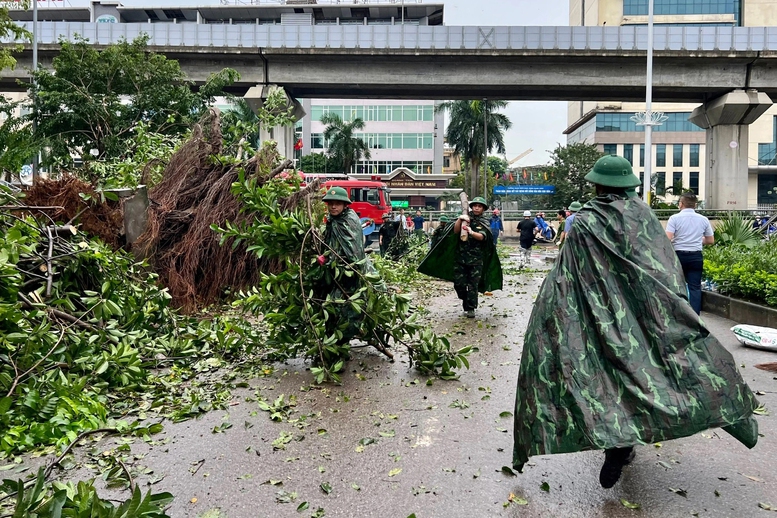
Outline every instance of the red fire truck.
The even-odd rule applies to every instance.
[[[375,223],[376,227],[380,226],[382,222],[382,215],[392,210],[390,196],[390,190],[386,184],[378,181],[364,180],[337,180],[327,180],[324,184],[325,188],[338,187],[342,187],[347,191],[348,195],[352,202],[351,207],[360,218],[371,218]]]

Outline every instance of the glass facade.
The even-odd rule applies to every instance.
[[[654,15],[691,15],[714,14],[733,14],[738,24],[740,18],[741,4],[741,0],[654,0]],[[648,16],[648,0],[624,0],[623,5],[624,15]]]
[[[690,144],[690,150],[689,157],[690,163],[688,164],[692,167],[699,167],[700,162],[699,160],[700,148],[700,144]]]
[[[656,178],[655,193],[658,195],[664,195],[666,190],[666,172],[656,172]]]
[[[644,126],[638,126],[631,118],[635,113],[598,113],[596,116],[596,131],[633,132],[644,132]],[[674,112],[664,114],[669,118],[662,125],[653,127],[653,132],[678,131],[706,131],[687,120],[691,112]]]
[[[656,167],[666,167],[666,144],[656,144]]]
[[[645,159],[645,145],[640,143],[639,167],[644,167]]]
[[[683,187],[683,172],[673,172],[673,180],[672,184],[673,190],[673,194],[678,195],[680,194]]]
[[[683,167],[683,144],[673,144],[673,167]]]
[[[434,105],[333,105],[329,106],[316,105],[311,107],[311,120],[319,122],[323,114],[332,113],[338,115],[342,120],[348,122],[358,118],[366,122],[373,121],[389,121],[410,122],[417,121],[432,122],[434,117]]]
[[[757,204],[777,204],[777,175],[773,174],[758,174]]]
[[[633,144],[624,144],[623,147],[623,157],[627,160],[633,165],[634,161],[633,158]]]
[[[689,177],[689,186],[690,190],[694,192],[697,196],[699,193],[699,172],[690,172]]]
[[[355,164],[356,174],[382,175],[387,174],[396,169],[402,167],[409,169],[417,174],[431,174],[433,165],[432,161],[386,161],[366,160]]]
[[[777,116],[773,116],[773,141],[770,143],[758,143],[758,165],[777,165]]]
[[[609,155],[616,155],[617,153],[617,144],[604,144],[603,146],[603,150],[604,154]]]
[[[365,141],[370,149],[433,149],[433,133],[355,133],[356,137],[361,138]],[[329,147],[329,143],[324,138],[323,133],[311,133],[310,149],[325,149]]]

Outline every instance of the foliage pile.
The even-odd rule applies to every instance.
[[[225,289],[241,290],[258,283],[260,272],[277,273],[283,266],[278,260],[257,255],[238,242],[220,243],[220,236],[212,230],[211,225],[223,226],[227,221],[244,222],[249,216],[241,211],[241,203],[231,192],[232,184],[238,180],[239,175],[247,175],[260,186],[270,178],[281,173],[290,165],[289,161],[279,164],[279,156],[272,142],[246,161],[224,156],[220,117],[217,111],[211,110],[201,123],[194,126],[191,136],[173,155],[164,170],[162,179],[149,193],[151,204],[148,213],[148,228],[135,243],[134,248],[149,259],[164,284],[170,291],[174,305],[190,312],[219,300]]]
[[[357,337],[390,357],[389,347],[402,344],[407,348],[411,364],[422,372],[450,379],[455,378],[455,369],[467,366],[468,347],[453,352],[447,339],[438,336],[422,322],[409,297],[386,285],[380,275],[359,264],[350,264],[327,245],[322,235],[323,210],[310,201],[304,206],[282,201],[303,196],[305,191],[299,191],[299,178],[275,176],[263,183],[259,177],[248,177],[242,173],[232,189],[243,205],[243,222],[229,222],[221,229],[222,241],[244,244],[259,257],[280,262],[281,268],[277,273],[263,272],[259,286],[241,294],[237,304],[254,313],[261,313],[269,327],[268,345],[290,358],[301,356],[314,359],[313,373],[318,381],[337,380],[350,353],[350,337],[355,326]],[[357,291],[342,288],[354,275],[360,279]]]
[[[762,241],[756,245],[748,247],[740,245],[718,246],[707,247],[704,251],[704,278],[716,283],[719,291],[724,294],[760,303],[765,303],[772,307],[777,307],[777,242],[771,241]]]
[[[71,175],[63,175],[59,180],[40,179],[26,194],[24,202],[29,206],[56,207],[46,212],[53,221],[77,223],[80,230],[89,235],[97,237],[114,248],[118,248],[121,244],[121,236],[123,232],[123,219],[121,207],[116,203],[111,203],[95,190],[93,186]]]
[[[81,235],[62,237],[56,230],[49,239],[50,219],[0,213],[0,455],[51,445],[62,446],[73,440],[81,431],[101,428],[113,416],[139,412],[138,405],[181,420],[209,409],[210,396],[199,394],[195,384],[184,390],[180,383],[199,362],[215,354],[221,357],[242,357],[253,352],[257,333],[250,325],[224,317],[200,322],[180,316],[170,308],[170,295],[156,284],[156,276],[148,273],[147,267],[122,251],[115,251],[96,240],[88,240]],[[152,374],[152,367],[171,364],[180,359],[181,366],[172,365],[170,378]],[[154,387],[164,386],[163,395],[156,392]],[[141,392],[140,402],[130,397]]]

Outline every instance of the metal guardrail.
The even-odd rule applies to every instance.
[[[38,42],[43,45],[58,43],[60,38],[72,41],[77,34],[98,45],[109,45],[123,39],[131,40],[142,34],[149,34],[151,46],[178,47],[233,47],[313,49],[318,48],[366,49],[465,50],[536,50],[574,51],[579,50],[623,52],[647,51],[647,27],[616,27],[523,26],[509,27],[390,25],[275,25],[168,23],[125,23],[117,24],[74,22],[38,22]],[[748,52],[777,51],[777,27],[667,27],[654,27],[654,50],[684,52]],[[1,43],[28,43],[6,37]],[[32,32],[32,22],[22,22],[22,26]]]

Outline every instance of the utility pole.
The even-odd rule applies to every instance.
[[[404,27],[405,10],[404,9],[404,0],[402,0],[401,3],[401,23]]]

